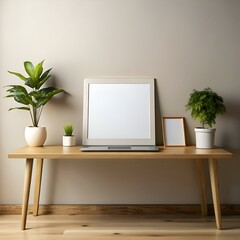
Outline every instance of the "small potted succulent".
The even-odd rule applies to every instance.
[[[65,125],[64,126],[64,130],[65,134],[62,139],[63,143],[63,146],[75,146],[75,136],[73,135],[73,131],[74,129],[72,124],[67,124]]]
[[[46,139],[47,134],[46,127],[39,126],[39,122],[42,112],[44,105],[55,95],[65,91],[63,89],[59,89],[52,87],[42,87],[48,80],[51,76],[49,74],[51,70],[43,71],[43,65],[44,61],[42,61],[35,66],[29,61],[24,61],[24,68],[28,76],[26,77],[19,73],[15,72],[9,71],[9,73],[15,75],[23,81],[24,86],[20,85],[8,85],[7,91],[9,94],[5,97],[12,98],[18,103],[22,104],[24,106],[11,108],[8,110],[15,110],[15,109],[27,111],[29,112],[31,117],[32,125],[25,128],[25,137],[26,141],[29,146],[42,146]]]
[[[226,112],[226,108],[224,104],[223,98],[220,96],[210,88],[205,88],[204,90],[198,91],[194,89],[189,98],[188,102],[186,106],[186,110],[191,110],[191,116],[195,119],[199,120],[202,125],[201,127],[195,127],[196,139],[196,148],[214,148],[214,137],[216,129],[211,127],[216,123],[216,116],[222,114]]]

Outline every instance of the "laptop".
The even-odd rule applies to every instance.
[[[83,147],[79,150],[84,151],[103,151],[110,152],[115,151],[119,152],[128,151],[158,151],[159,149],[155,144],[155,95],[154,78],[149,78],[145,79],[141,78],[106,78],[102,79],[92,78],[84,80],[83,122],[83,134],[82,138],[83,142]]]
[[[80,148],[81,151],[86,152],[154,152],[159,151],[159,148],[156,146],[84,146]]]

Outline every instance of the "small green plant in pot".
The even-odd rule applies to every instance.
[[[73,132],[74,129],[72,124],[66,124],[64,127],[65,136],[72,136]]]
[[[25,128],[25,136],[28,146],[42,146],[46,139],[46,128],[38,126],[42,112],[43,108],[50,100],[53,96],[62,92],[66,92],[62,89],[58,89],[53,87],[47,87],[43,88],[43,85],[48,81],[51,76],[50,74],[51,68],[44,72],[43,65],[44,61],[42,61],[35,66],[29,61],[24,61],[24,68],[28,76],[26,77],[20,73],[16,72],[9,71],[9,73],[15,75],[23,81],[23,85],[8,85],[7,91],[9,94],[5,97],[12,98],[18,103],[22,105],[21,107],[15,107],[8,110],[15,110],[15,109],[27,111],[30,113],[31,120],[33,125]],[[36,135],[40,135],[38,141]]]
[[[75,135],[74,137],[73,132],[74,128],[72,124],[68,124],[64,125],[64,131],[65,135],[63,137],[63,146],[75,146]]]
[[[211,127],[216,123],[216,119],[217,115],[223,114],[226,110],[224,103],[223,98],[220,96],[210,88],[205,88],[204,90],[198,91],[194,89],[190,96],[187,104],[186,105],[186,110],[191,110],[191,115],[194,119],[199,120],[202,125],[203,126],[195,128],[196,138],[196,148],[213,148],[214,144],[214,137],[216,129]]]

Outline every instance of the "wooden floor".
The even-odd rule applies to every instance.
[[[20,230],[20,215],[0,215],[0,240],[62,240],[74,240],[78,239],[83,240],[105,239],[143,240],[153,240],[157,239],[176,240],[236,240],[240,240],[240,216],[223,216],[223,230],[216,230],[215,225],[215,221],[213,217],[179,216],[172,215],[168,216],[132,215],[85,215],[41,215],[37,217],[28,216],[27,229],[24,231]]]

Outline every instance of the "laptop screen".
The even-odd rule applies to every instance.
[[[155,109],[154,104],[155,100],[154,93],[154,79],[84,79],[84,95],[83,118],[83,145],[155,145]]]

